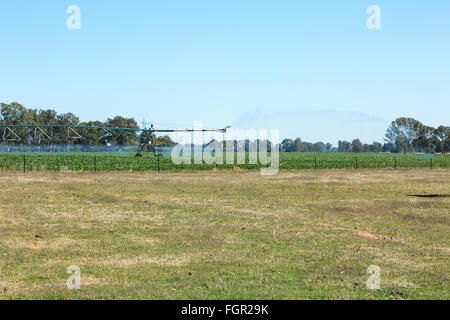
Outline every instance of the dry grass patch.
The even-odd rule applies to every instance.
[[[0,182],[3,188],[0,198],[0,299],[19,298],[63,299],[67,298],[236,299],[336,299],[340,298],[448,299],[450,290],[448,272],[450,249],[450,197],[424,198],[409,195],[447,194],[450,186],[450,169],[433,170],[366,170],[282,171],[278,175],[265,177],[254,171],[219,170],[206,172],[154,173],[65,173],[33,172],[25,174],[0,172]],[[80,266],[82,273],[82,290],[75,293],[64,288],[67,278],[66,267],[74,264]],[[367,267],[373,264],[380,266],[382,273],[382,290],[375,292],[365,289]]]

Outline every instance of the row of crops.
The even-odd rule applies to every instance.
[[[143,157],[136,157],[132,154],[102,153],[55,153],[51,154],[33,153],[5,153],[0,155],[0,170],[5,171],[91,171],[95,172],[122,171],[178,171],[193,170],[232,169],[236,167],[249,170],[260,169],[264,165],[256,164],[248,164],[248,153],[246,157],[246,164],[198,164],[175,164],[167,154],[162,157],[157,157],[147,154]],[[362,154],[340,153],[280,153],[279,169],[298,169],[388,169],[417,168],[450,168],[450,155],[394,154]],[[235,163],[237,163],[237,158],[235,154]]]
[[[381,169],[422,168],[450,168],[450,155],[401,154],[367,153],[360,154],[346,153],[330,153],[313,155],[306,153],[287,153],[280,155],[280,169],[348,169],[352,168],[357,169]]]

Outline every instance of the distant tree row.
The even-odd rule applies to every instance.
[[[325,144],[321,142],[314,143],[304,142],[299,138],[294,140],[290,139],[284,139],[281,144],[281,151],[286,152],[328,152],[332,151],[345,152],[354,152],[358,153],[365,152],[385,152],[402,153],[413,152],[436,153],[445,153],[450,152],[450,127],[446,126],[440,126],[436,128],[424,125],[420,122],[412,118],[399,118],[392,122],[387,130],[384,143],[374,142],[371,144],[363,144],[360,139],[355,139],[350,142],[339,140],[337,149],[333,147],[330,143]]]
[[[422,124],[421,122],[412,118],[406,118],[402,117],[397,119],[391,123],[386,133],[385,140],[393,146],[393,151],[398,153],[403,152],[420,152],[431,153],[450,152],[450,127],[442,125],[436,128]]]
[[[424,125],[419,121],[412,118],[406,118],[402,117],[393,121],[387,130],[385,137],[385,143],[374,142],[370,145],[361,143],[360,139],[355,139],[351,142],[345,141],[338,141],[338,152],[384,152],[405,153],[412,152],[435,153],[445,153],[450,152],[450,127],[446,126],[440,126],[436,128]]]
[[[280,145],[280,152],[329,152],[333,151],[344,152],[393,152],[397,153],[416,152],[435,153],[450,152],[450,126],[440,126],[436,128],[425,125],[415,119],[402,117],[393,121],[387,130],[384,143],[374,142],[370,144],[363,144],[358,138],[350,142],[339,140],[337,148],[333,148],[332,144],[320,142],[313,143],[303,142],[300,138],[283,140]],[[29,109],[16,102],[10,104],[0,103],[0,120],[2,124],[15,125],[68,125],[130,128],[139,129],[138,125],[134,118],[127,118],[120,116],[109,118],[104,122],[98,121],[80,122],[78,117],[72,113],[59,114],[55,111],[50,109]],[[34,144],[38,145],[61,144],[96,145],[136,145],[138,141],[138,135],[114,131],[110,132],[103,130],[82,128],[78,128],[77,131],[81,137],[76,139],[68,138],[67,128],[54,128],[51,133],[53,138],[51,140],[45,139],[45,133],[25,128],[14,130],[20,139],[8,141],[14,144]],[[250,150],[252,142],[244,140],[235,142],[235,150]],[[170,146],[177,144],[168,136],[157,137],[156,144]],[[3,139],[7,132],[1,132]],[[268,144],[270,150],[271,142],[263,141]],[[253,142],[259,145],[262,141]]]
[[[371,144],[364,144],[359,140],[361,139],[354,139],[352,142],[344,141],[339,140],[338,145],[338,152],[354,152],[358,153],[363,152],[372,152],[376,153],[381,152],[393,152],[393,148],[390,143],[386,143],[382,144],[378,142],[374,142]]]
[[[55,111],[50,109],[29,109],[16,102],[10,104],[0,103],[0,120],[2,124],[15,125],[69,125],[107,127],[132,128],[137,129],[140,128],[134,118],[126,118],[121,116],[117,116],[113,118],[108,118],[105,122],[99,121],[80,122],[79,118],[72,113],[59,114]],[[14,131],[21,140],[11,141],[8,143],[17,144],[38,144],[42,145],[59,144],[90,145],[135,145],[139,142],[137,135],[133,134],[122,133],[117,131],[110,132],[98,129],[78,128],[76,131],[81,137],[74,139],[67,139],[67,128],[54,128],[52,134],[53,138],[50,142],[43,132],[30,130],[26,128],[21,128]],[[164,145],[175,145],[169,136],[162,136],[157,138],[157,144]],[[51,135],[49,130],[44,133]],[[75,132],[71,134],[75,137]],[[0,133],[4,135],[5,131]]]
[[[259,152],[260,150],[264,150],[270,152],[272,151],[272,142],[266,139],[260,140],[261,139],[253,140],[246,139],[244,140],[229,140],[220,142],[214,139],[211,140],[211,141],[202,145],[203,149],[208,147],[213,148],[217,148],[215,149],[222,147],[224,152],[228,151],[241,152],[246,152],[253,151]]]
[[[332,146],[330,143],[316,142],[317,143],[304,142],[299,138],[298,138],[294,140],[290,139],[284,139],[281,143],[280,147],[282,152],[328,152],[332,151]]]

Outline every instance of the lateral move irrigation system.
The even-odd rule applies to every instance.
[[[0,124],[0,130],[3,141],[15,142],[19,142],[39,145],[44,141],[51,143],[55,141],[55,131],[60,131],[64,130],[64,138],[67,145],[70,140],[83,138],[77,130],[82,129],[88,129],[101,130],[103,138],[113,137],[119,133],[124,133],[135,137],[139,134],[139,144],[136,156],[140,158],[145,150],[150,151],[156,156],[155,142],[157,133],[167,133],[186,132],[190,133],[197,132],[215,132],[226,133],[229,126],[222,129],[155,129],[152,124],[149,129],[112,127],[96,126],[62,125],[28,125],[30,124],[16,125]],[[21,129],[27,129],[28,141],[24,141],[19,135],[17,131]]]
[[[193,170],[232,169],[236,167],[247,170],[258,169],[266,166],[259,164],[240,164],[236,162],[232,164],[174,164],[170,157],[164,156],[170,148],[159,148],[157,153],[155,141],[157,133],[190,132],[217,132],[225,134],[229,127],[222,129],[204,129],[200,130],[190,129],[155,129],[152,125],[147,129],[94,126],[62,125],[9,125],[0,123],[0,139],[6,142],[14,142],[15,145],[0,145],[0,170],[13,171],[38,171],[42,170],[55,171],[128,171],[168,171]],[[450,168],[450,155],[446,154],[427,155],[423,154],[396,154],[374,153],[361,154],[341,153],[280,153],[279,169],[295,170],[302,169],[367,169]],[[74,144],[68,144],[73,139],[81,139],[83,133],[81,129],[102,130],[102,138],[109,139],[114,139],[123,133],[128,134],[138,139],[139,146],[101,146]],[[141,157],[144,151],[152,152],[155,157]],[[130,157],[134,152],[137,157]],[[66,145],[59,144],[66,141]]]

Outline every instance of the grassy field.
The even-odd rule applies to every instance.
[[[135,157],[133,153],[103,153],[6,153],[0,154],[0,170],[5,171],[51,171],[83,171],[91,172],[96,171],[100,172],[123,171],[157,171],[159,166],[160,171],[191,171],[219,169],[231,169],[236,166],[248,170],[261,169],[261,164],[248,164],[248,152],[246,156],[246,164],[228,164],[221,165],[195,164],[184,164],[176,165],[171,161],[170,153],[166,153],[158,160],[153,154],[145,153],[143,158]],[[402,154],[380,153],[280,153],[280,170],[307,169],[374,169],[417,168],[450,168],[450,154]],[[237,152],[235,158],[237,163]]]
[[[450,293],[450,226],[449,169],[430,170],[359,170],[283,171],[276,176],[264,177],[255,171],[236,170],[199,172],[129,173],[67,173],[33,172],[25,174],[6,172],[0,174],[0,299],[94,299],[403,299],[450,299]],[[66,270],[69,265],[78,265],[81,270],[82,290],[68,290],[65,284],[68,277]],[[366,286],[368,265],[378,265],[381,269],[382,290],[368,290]]]

